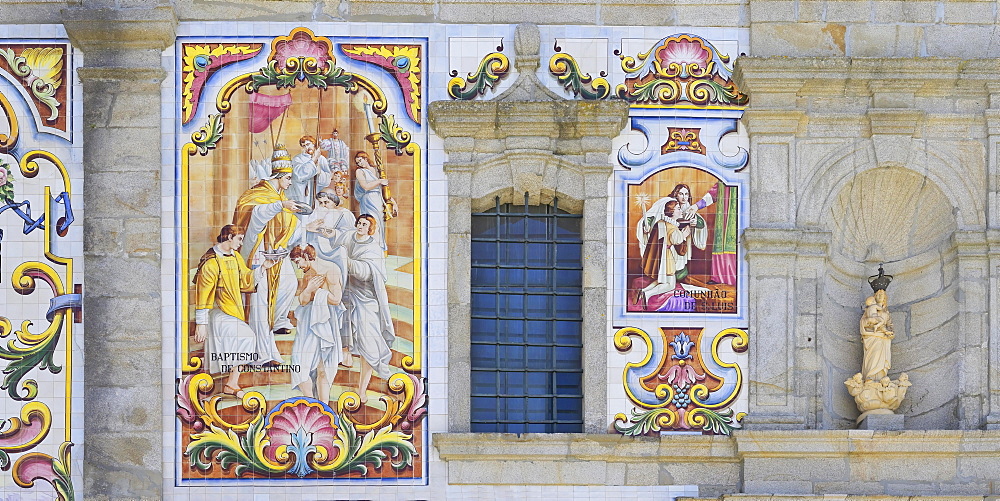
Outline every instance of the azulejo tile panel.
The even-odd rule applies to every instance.
[[[624,435],[641,435],[665,431],[687,431],[726,435],[739,426],[748,409],[744,375],[749,337],[746,331],[747,272],[738,239],[748,220],[747,174],[748,152],[742,146],[726,144],[727,137],[738,131],[738,121],[749,98],[731,81],[732,57],[701,36],[680,32],[639,49],[636,55],[617,51],[625,77],[614,87],[613,96],[631,102],[631,135],[616,155],[621,168],[614,173],[611,277],[613,338],[609,360],[609,378],[620,381],[625,398],[613,392],[608,400],[613,428]],[[585,82],[571,60],[553,55],[553,69],[563,69],[560,79],[587,96],[589,86],[602,98],[612,90],[607,81]]]
[[[298,27],[274,36],[180,37],[176,45],[176,168],[173,185],[176,274],[176,315],[173,332],[176,347],[176,483],[190,485],[269,480],[301,483],[390,480],[424,483],[427,472],[427,459],[423,252],[426,127],[423,123],[427,38],[337,36],[332,32]]]
[[[74,499],[82,484],[83,342],[82,315],[83,274],[82,177],[80,134],[81,103],[73,98],[80,95],[75,72],[78,56],[65,38],[43,39],[20,37],[17,28],[0,31],[0,306],[0,353],[4,376],[0,389],[3,425],[0,434],[0,490],[19,496],[68,500]]]

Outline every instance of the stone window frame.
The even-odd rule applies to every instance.
[[[583,263],[583,343],[584,433],[607,433],[608,268],[609,182],[614,165],[609,161],[613,140],[627,124],[628,106],[622,102],[542,101],[464,102],[432,102],[429,112],[432,127],[441,139],[448,158],[443,167],[448,179],[449,218],[448,223],[448,432],[468,432],[470,428],[471,365],[470,361],[471,289],[471,214],[494,207],[498,196],[501,203],[520,202],[527,192],[530,205],[548,204],[558,197],[561,209],[582,215]]]

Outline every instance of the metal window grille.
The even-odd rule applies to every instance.
[[[471,263],[471,430],[475,432],[581,432],[583,428],[582,393],[582,261],[581,216],[558,209],[558,200],[551,205],[529,205],[526,193],[524,205],[500,204],[499,197],[493,210],[472,215]]]

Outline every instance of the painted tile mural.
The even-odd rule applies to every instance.
[[[299,482],[369,480],[425,482],[427,449],[423,316],[424,156],[427,132],[423,120],[427,42],[425,38],[355,37],[301,27],[268,37],[183,36],[175,45],[177,136],[174,192],[176,253],[176,481],[178,486],[263,479]]]
[[[739,426],[748,409],[744,376],[748,335],[745,329],[747,276],[738,239],[748,219],[747,150],[735,144],[739,117],[748,99],[731,80],[733,55],[697,34],[677,33],[650,44],[632,41],[616,51],[624,77],[614,88],[605,80],[584,78],[570,56],[554,55],[552,69],[569,87],[597,99],[609,96],[631,102],[631,133],[616,154],[621,168],[615,170],[612,197],[612,335],[609,360],[609,407],[612,429],[629,436],[671,431],[728,434]]]
[[[82,267],[83,248],[82,173],[79,124],[81,113],[75,74],[77,58],[61,28],[45,26],[39,31],[52,33],[53,38],[20,38],[16,28],[0,28],[0,358],[4,373],[0,390],[3,422],[0,431],[0,491],[18,498],[73,500],[81,487],[83,390]]]

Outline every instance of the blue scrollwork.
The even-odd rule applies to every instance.
[[[32,219],[30,202],[26,200],[20,203],[10,202],[0,207],[0,213],[11,210],[24,221],[23,233],[26,235],[37,229],[44,229],[43,223],[45,218],[44,214],[37,219]]]

